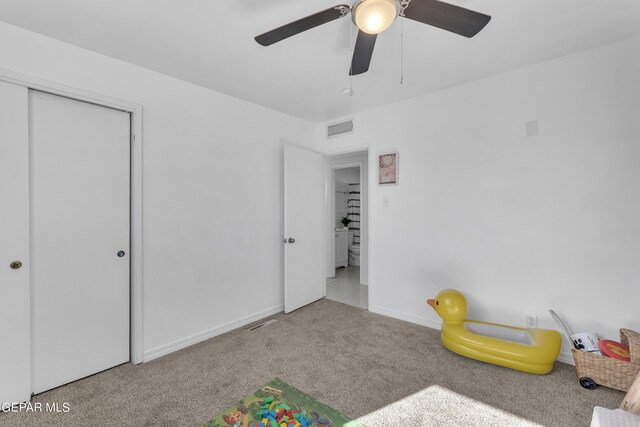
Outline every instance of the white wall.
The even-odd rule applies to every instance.
[[[522,325],[525,314],[537,314],[542,327],[555,327],[545,311],[552,306],[578,330],[598,331],[608,338],[616,338],[619,326],[640,330],[636,302],[640,296],[640,167],[640,117],[640,39],[625,41],[355,115],[357,134],[325,141],[317,137],[317,127],[309,123],[101,55],[0,23],[0,68],[135,102],[144,105],[144,346],[147,357],[157,356],[175,344],[278,309],[282,303],[282,144],[286,142],[331,153],[368,145],[373,166],[378,152],[396,148],[400,153],[400,186],[380,188],[376,184],[375,167],[370,170],[371,205],[369,235],[372,241],[370,290],[371,310],[435,327],[440,320],[423,302],[444,287],[456,287],[467,294],[472,318]],[[524,138],[524,122],[539,120],[541,136]],[[382,208],[382,195],[390,196],[391,207]]]
[[[144,349],[146,358],[155,357],[176,347],[264,315],[281,310],[283,302],[283,266],[281,238],[283,234],[282,150],[283,142],[317,149],[315,126],[307,122],[27,31],[0,22],[0,68],[141,104],[144,109],[143,197],[144,269]]]
[[[331,188],[332,168],[362,163],[362,168],[363,174],[361,179],[361,241],[360,278],[361,284],[367,285],[369,280],[369,252],[368,248],[369,238],[369,219],[368,214],[369,210],[368,206],[369,202],[369,188],[368,179],[366,172],[368,169],[368,159],[366,151],[327,156],[326,166],[327,188]],[[327,226],[327,241],[332,243],[327,245],[326,252],[327,260],[335,259],[333,242],[334,230],[334,225],[330,223]],[[328,196],[326,205],[327,207],[327,218],[333,218],[333,204]],[[334,277],[335,271],[332,267],[332,263],[326,262],[326,273],[327,277]],[[337,172],[342,169],[336,169]],[[333,178],[335,181],[335,174]]]
[[[638,305],[640,298],[640,77],[640,39],[636,38],[362,113],[355,116],[356,134],[323,142],[327,152],[366,145],[370,146],[371,211],[370,215],[371,263],[370,292],[371,310],[439,328],[440,320],[424,301],[446,287],[456,288],[467,294],[471,318],[523,326],[526,313],[538,315],[540,327],[556,328],[547,311],[552,307],[578,331],[594,331],[616,340],[620,326],[640,330]],[[376,153],[392,149],[399,150],[399,187],[377,186]],[[525,121],[539,120],[540,137],[525,138]],[[382,196],[390,197],[391,207],[382,207]]]

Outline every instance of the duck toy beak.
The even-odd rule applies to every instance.
[[[429,299],[425,302],[427,302],[427,304],[431,306],[435,311],[436,306],[435,305],[435,299]]]

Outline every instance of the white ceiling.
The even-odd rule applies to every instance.
[[[339,19],[266,48],[252,40],[255,35],[337,4],[334,0],[0,0],[0,20],[227,94],[316,122],[352,115],[357,112],[597,46],[640,35],[640,0],[450,0],[455,4],[489,14],[493,18],[486,28],[472,40],[403,18],[404,36],[404,84],[400,85],[400,19],[388,30],[379,36],[369,73],[353,77],[354,95],[350,98],[340,92],[351,84],[348,75],[351,52],[351,36],[356,34],[350,18]]]

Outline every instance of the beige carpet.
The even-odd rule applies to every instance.
[[[356,420],[368,427],[407,426],[445,426],[468,427],[473,426],[512,427],[539,427],[539,425],[488,405],[451,391],[438,385],[434,385],[366,415]]]
[[[437,425],[441,426],[486,425],[481,418],[479,424],[472,424],[476,408],[495,409],[497,414],[549,426],[588,426],[593,406],[618,407],[624,393],[601,387],[591,392],[580,387],[573,366],[557,364],[553,372],[544,376],[525,374],[475,361],[452,354],[441,346],[438,331],[396,320],[332,301],[322,300],[288,315],[276,315],[277,322],[255,331],[237,330],[142,365],[124,365],[34,397],[33,402],[69,402],[70,413],[0,413],[0,426],[196,426],[211,418],[272,379],[277,377],[352,418],[368,417],[372,425]],[[454,418],[439,408],[450,399],[458,399],[462,418]],[[410,415],[408,408],[414,408],[408,422],[396,422],[400,414]],[[379,415],[388,407],[393,417],[385,422]],[[408,405],[397,412],[392,405]]]

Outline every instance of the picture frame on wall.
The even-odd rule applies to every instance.
[[[399,155],[397,151],[378,154],[378,185],[398,185],[398,163]]]

